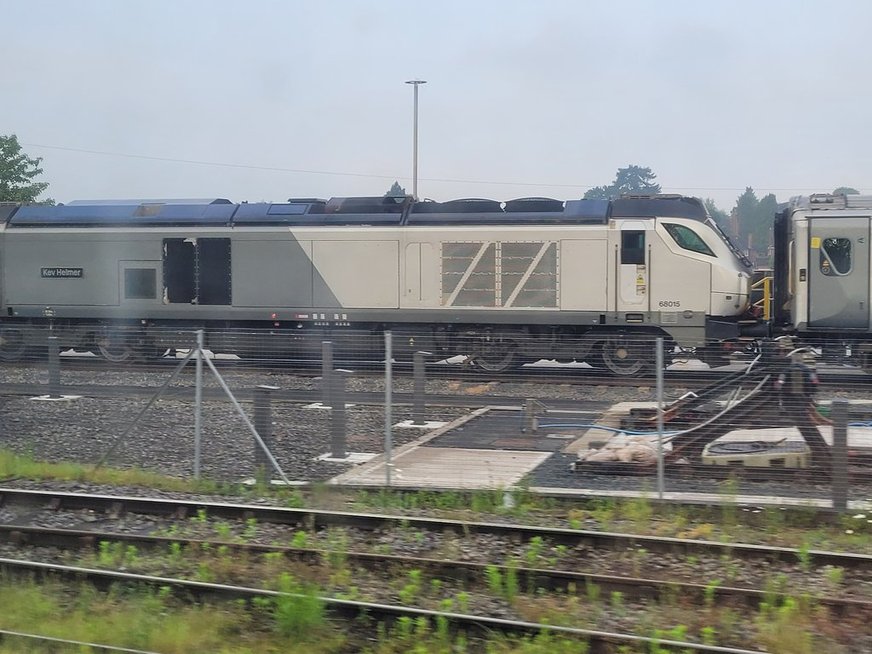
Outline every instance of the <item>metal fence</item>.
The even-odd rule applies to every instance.
[[[804,347],[789,340],[683,350],[652,335],[606,334],[597,342],[580,338],[574,358],[572,342],[560,345],[561,361],[532,356],[549,335],[449,336],[430,330],[327,332],[283,330],[149,330],[133,327],[75,335],[20,329],[18,334],[0,333],[0,436],[4,448],[40,459],[144,468],[171,475],[236,481],[261,476],[283,483],[323,482],[353,486],[456,489],[529,487],[556,495],[661,497],[703,502],[763,502],[843,508],[869,498],[872,431],[867,395],[869,377],[841,342]]]

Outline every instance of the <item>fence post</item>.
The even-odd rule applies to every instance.
[[[656,339],[656,355],[655,359],[656,371],[656,391],[657,413],[657,476],[658,498],[662,501],[664,494],[665,478],[665,471],[663,445],[663,380],[664,354],[663,350],[664,340],[661,336]]]
[[[422,425],[426,424],[426,417],[425,396],[426,390],[425,361],[430,352],[416,351],[413,356],[413,376],[414,380],[413,391],[413,417],[412,424],[418,425]]]
[[[322,341],[322,405],[325,407],[332,407],[331,392],[332,388],[331,377],[333,370],[333,345],[331,341]]]
[[[204,343],[204,330],[197,330],[196,335],[195,372],[195,396],[194,419],[194,478],[199,480],[201,468],[201,449],[202,427],[202,394],[203,366],[202,362]]]
[[[57,399],[61,397],[60,390],[61,383],[60,378],[59,339],[55,336],[48,336],[48,385],[49,397],[53,399]]]
[[[271,399],[272,391],[278,390],[278,386],[260,385],[254,389],[254,410],[253,421],[255,430],[261,438],[260,443],[255,440],[255,467],[259,475],[263,476],[265,480],[271,479],[272,466],[266,453],[264,447],[271,451],[273,450],[273,438],[271,411]]]
[[[831,475],[832,501],[833,509],[840,512],[847,511],[848,480],[847,459],[847,433],[849,406],[848,400],[838,399],[832,401],[831,416],[833,424],[832,467]]]
[[[385,424],[384,443],[385,465],[385,483],[387,487],[391,487],[392,465],[392,332],[388,330],[384,332],[385,344]]]
[[[331,458],[340,459],[347,458],[346,443],[346,417],[345,394],[345,378],[347,371],[338,369],[332,371],[331,382]]]
[[[538,422],[537,411],[539,403],[534,398],[526,398],[524,404],[524,413],[523,418],[522,433],[536,434],[538,430]]]

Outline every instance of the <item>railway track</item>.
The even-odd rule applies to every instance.
[[[127,654],[159,654],[161,653],[146,650],[134,649],[84,641],[52,637],[39,634],[0,629],[0,643],[7,643],[12,644],[19,641],[35,645],[43,645],[47,647],[58,647],[60,652],[63,649],[71,650],[75,648],[81,651],[110,654],[114,653]],[[30,647],[25,651],[30,651]]]
[[[786,593],[754,588],[694,583],[667,578],[659,578],[605,575],[593,572],[473,562],[355,551],[342,553],[347,561],[370,571],[397,570],[418,570],[441,579],[449,579],[467,584],[484,582],[490,570],[497,570],[501,575],[516,574],[521,587],[567,592],[574,588],[590,588],[592,584],[608,595],[619,593],[630,601],[659,600],[677,597],[701,605],[705,602],[757,608],[765,602],[782,601],[788,597]],[[273,553],[281,554],[287,558],[315,565],[331,555],[327,549],[246,543],[233,541],[146,535],[127,533],[35,527],[0,524],[0,541],[19,546],[60,548],[66,551],[87,548],[97,551],[103,543],[130,545],[138,551],[155,550],[167,551],[181,546],[207,551],[225,547],[233,556]],[[813,595],[808,598],[839,616],[853,614],[872,615],[872,599]]]
[[[725,556],[751,560],[794,563],[805,559],[817,566],[830,566],[848,569],[872,569],[872,555],[818,550],[801,551],[795,548],[665,537],[552,527],[544,527],[512,524],[453,520],[412,516],[346,512],[233,503],[43,491],[9,488],[0,488],[0,506],[22,505],[40,510],[88,510],[115,517],[130,513],[177,518],[204,515],[214,518],[288,525],[314,530],[332,527],[343,527],[369,531],[410,528],[433,532],[450,532],[458,534],[487,534],[528,542],[535,538],[568,546],[583,546],[595,549],[634,550],[665,554]]]
[[[541,633],[539,600],[574,597],[578,588],[583,606],[611,608],[618,597],[619,613],[593,621],[575,605],[553,633],[589,641],[591,652],[643,651],[746,652],[749,641],[732,635],[720,646],[662,640],[651,624],[668,626],[673,611],[723,611],[748,616],[749,625],[761,613],[794,601],[799,595],[817,609],[816,619],[838,621],[841,643],[851,629],[867,622],[872,608],[869,572],[872,557],[856,553],[820,551],[522,525],[291,508],[207,501],[38,491],[0,488],[0,509],[7,523],[0,526],[0,563],[4,575],[28,574],[59,579],[84,579],[100,588],[116,583],[172,587],[182,597],[235,600],[276,597],[268,580],[279,570],[292,570],[302,578],[329,580],[321,599],[332,615],[350,620],[363,614],[388,624],[400,619],[437,621],[474,634],[485,632],[519,635]],[[631,562],[647,552],[663,552],[653,576],[615,572],[614,561],[629,573]],[[441,582],[443,593],[428,591],[407,600],[399,590],[412,575]],[[516,579],[521,611],[509,597],[493,596],[492,577]],[[745,569],[741,577],[713,576],[711,562],[728,558],[729,565]],[[830,579],[829,571],[839,568],[848,575],[834,587],[808,581]],[[469,602],[460,604],[439,600],[469,590]],[[224,572],[206,579],[194,572],[213,565]],[[134,551],[133,559],[115,560],[116,555]],[[622,620],[624,601],[634,620]],[[364,590],[349,596],[347,583]],[[474,548],[476,556],[455,556]],[[110,570],[121,566],[126,574],[116,575]],[[784,572],[804,567],[804,575]],[[42,523],[66,526],[36,527]]]
[[[427,379],[481,383],[496,381],[503,383],[536,384],[587,385],[630,388],[642,386],[651,387],[656,382],[653,374],[622,377],[610,374],[600,369],[575,365],[543,363],[529,364],[505,374],[484,374],[462,363],[428,365],[426,371]],[[211,361],[219,371],[230,373],[248,373],[252,375],[284,375],[306,379],[319,379],[322,373],[320,361],[268,360],[225,358],[216,358]],[[167,357],[137,364],[119,364],[88,356],[66,356],[61,358],[62,370],[76,372],[150,374],[157,376],[168,375],[182,359]],[[715,382],[742,369],[742,363],[738,361],[732,365],[722,368],[706,368],[682,367],[680,363],[664,371],[664,385],[668,388],[698,388]],[[836,365],[819,367],[818,374],[821,389],[840,389],[865,386],[872,381],[872,376],[858,369]],[[343,367],[353,370],[354,378],[380,380],[384,377],[383,363],[374,361],[344,362]],[[48,364],[41,362],[4,362],[1,369],[14,370],[20,373],[42,373]],[[40,385],[32,384],[20,390],[18,385],[0,384],[0,393],[39,393]],[[410,377],[414,374],[411,364],[400,362],[394,365],[394,375],[398,378]],[[78,383],[67,386],[80,394],[94,392],[91,385]],[[182,379],[193,376],[195,366],[189,365],[182,372]]]
[[[534,635],[546,632],[587,641],[592,653],[612,652],[621,647],[635,646],[650,651],[657,645],[661,651],[733,654],[761,654],[760,650],[717,646],[636,635],[497,618],[481,615],[431,610],[398,605],[341,599],[332,597],[319,597],[333,615],[348,620],[355,620],[363,615],[380,622],[392,622],[402,618],[446,621],[455,628],[481,637],[498,633],[514,635]],[[191,597],[199,600],[210,599],[251,601],[256,598],[273,599],[283,595],[278,591],[250,587],[211,583],[168,577],[146,575],[16,559],[0,558],[0,568],[7,576],[46,577],[79,583],[85,582],[103,590],[120,585],[133,585],[158,589],[170,589],[181,597]]]
[[[601,369],[577,364],[565,364],[543,361],[533,364],[528,364],[504,373],[487,373],[463,362],[447,363],[441,362],[428,364],[425,371],[430,379],[460,379],[480,382],[495,379],[506,381],[548,383],[594,383],[621,386],[639,385],[640,376],[620,377]],[[321,362],[316,360],[268,359],[250,359],[217,357],[210,360],[220,370],[231,370],[276,373],[312,378],[322,375]],[[141,362],[114,363],[97,357],[75,355],[60,357],[62,369],[80,371],[147,372],[159,373],[173,369],[180,362],[181,358],[167,357]],[[716,379],[726,371],[719,369],[677,368],[665,370],[665,378],[672,380],[692,380],[707,381]],[[383,361],[336,361],[337,366],[353,370],[356,376],[380,378],[384,373]],[[11,370],[44,370],[48,363],[43,361],[3,362],[2,367]],[[393,373],[400,377],[413,375],[413,368],[410,362],[394,362]],[[642,375],[641,379],[653,382],[654,374]],[[193,364],[187,368],[193,375]]]

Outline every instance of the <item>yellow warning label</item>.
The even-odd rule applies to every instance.
[[[645,277],[641,275],[637,275],[636,280],[636,284],[637,286],[646,284],[645,283]]]
[[[811,237],[810,244],[811,249],[819,249],[821,245],[821,238],[819,237]]]

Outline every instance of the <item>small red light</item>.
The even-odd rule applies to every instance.
[[[271,317],[272,320],[276,320],[278,316],[277,317],[277,313],[273,313],[272,312]]]

